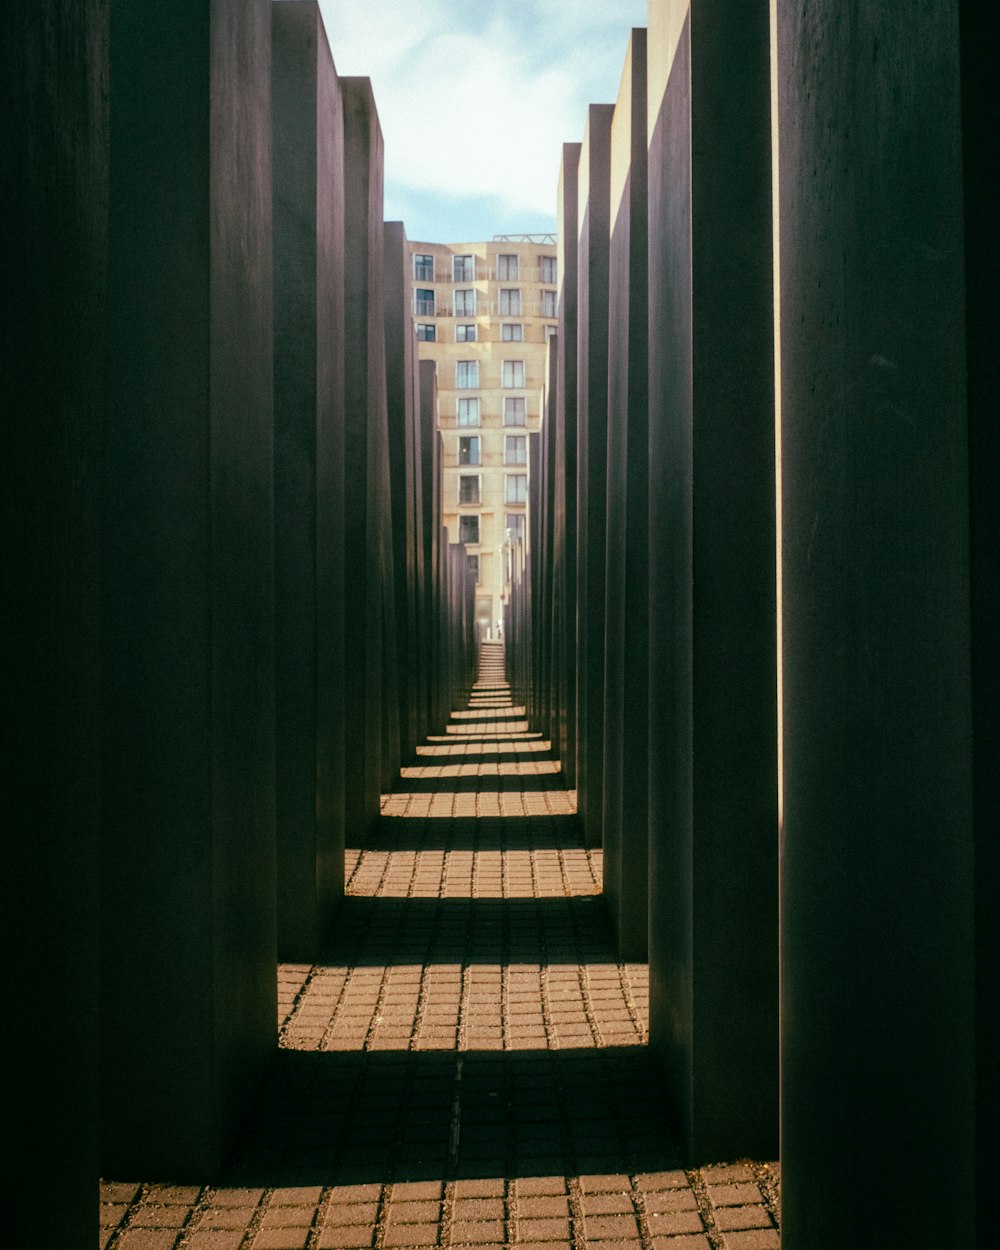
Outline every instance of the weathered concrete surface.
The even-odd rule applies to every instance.
[[[578,733],[577,770],[578,811],[588,845],[602,845],[603,783],[604,647],[608,374],[608,274],[610,186],[610,134],[614,105],[589,105],[578,170],[578,237],[577,410],[577,602],[576,657]]]
[[[7,1104],[6,1131],[13,1161],[5,1177],[12,1198],[4,1239],[23,1250],[92,1250],[98,1238],[98,848],[101,762],[99,720],[99,520],[105,375],[108,136],[107,98],[108,7],[104,0],[76,3],[15,0],[4,8],[0,41],[1,159],[5,172],[4,275],[0,305],[4,330],[0,351],[5,440],[3,511],[4,692],[2,913],[9,1013],[3,1044]],[[58,987],[39,991],[39,971],[57,969]]]
[[[557,397],[558,391],[558,336],[550,336],[546,360],[546,385],[543,403],[542,447],[543,477],[542,497],[541,586],[538,609],[541,642],[539,672],[539,728],[546,739],[555,744],[558,724],[558,696],[557,677],[560,651],[559,612],[556,600],[555,535]]]
[[[387,459],[383,265],[383,142],[369,79],[342,77],[345,135],[345,311],[350,333],[345,362],[345,548],[356,556],[345,563],[345,699],[353,730],[347,737],[345,760],[346,837],[349,845],[360,845],[377,817],[386,750],[383,729],[384,574],[385,555]]]
[[[578,307],[578,178],[581,144],[563,144],[558,190],[558,216],[559,328],[557,369],[554,537],[554,571],[558,645],[556,649],[556,719],[554,738],[568,788],[576,785],[577,717],[575,664],[577,595],[576,551],[577,547],[577,329]]]
[[[646,30],[632,30],[611,130],[611,190],[610,205],[606,575],[603,749],[603,886],[621,959],[645,960],[648,947],[648,718],[649,686],[648,589],[650,538],[648,522],[648,276],[647,217]]]
[[[650,896],[651,1042],[670,1085],[688,1158],[771,1157],[777,1148],[777,866],[775,525],[768,5],[761,0],[738,6],[714,0],[690,7],[652,0],[648,35],[650,410]]]
[[[396,697],[398,703],[400,758],[409,763],[415,755],[419,737],[421,672],[420,623],[417,604],[418,504],[417,494],[420,447],[416,421],[416,356],[411,311],[411,263],[403,222],[387,222],[384,227],[385,281],[385,326],[388,436],[395,623]]]
[[[274,314],[276,734],[279,959],[295,962],[312,960],[343,896],[344,872],[343,534],[344,356],[344,208],[343,129],[340,90],[318,4],[313,0],[273,4],[274,227]]]
[[[976,984],[977,1070],[976,1107],[977,1245],[985,1250],[992,1236],[995,1181],[1000,1165],[1000,1146],[995,1129],[1000,1113],[1000,890],[1000,842],[994,833],[1000,820],[1000,715],[1000,633],[996,626],[1000,613],[1000,494],[995,487],[1000,475],[1000,435],[996,415],[1000,383],[1000,358],[995,347],[1000,338],[1000,312],[995,295],[1000,281],[1000,252],[996,234],[997,172],[993,155],[1000,124],[1000,99],[995,88],[996,23],[991,10],[966,4],[960,7],[965,282],[966,394],[969,421],[971,626],[974,806],[976,881]]]
[[[975,819],[989,819],[995,843],[996,804],[975,808],[969,635],[983,641],[984,616],[970,621],[968,445],[982,430],[983,406],[969,424],[963,254],[961,109],[958,5],[841,6],[821,1],[810,6],[778,5],[778,97],[780,122],[781,416],[783,643],[782,1038],[783,1247],[818,1250],[835,1245],[834,1214],[848,1199],[872,1246],[924,1247],[974,1244],[976,1091],[974,921]],[[995,338],[989,374],[973,369],[979,400],[990,393],[992,468],[996,468]],[[848,1190],[836,1163],[847,1149],[857,1174],[878,1177],[877,1187]],[[950,1184],[940,1186],[941,1158],[949,1159]],[[995,615],[986,648],[996,657]],[[995,875],[980,900],[995,900]],[[997,258],[992,230],[985,254]]]
[[[202,1181],[216,1169],[275,1046],[275,931],[272,424],[271,6],[264,1],[188,0],[165,9],[116,10],[111,64],[110,359],[104,524],[104,841],[102,859],[102,1163],[104,1174]]]

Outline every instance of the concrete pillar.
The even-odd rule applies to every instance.
[[[768,6],[763,0],[737,5],[718,0],[687,6],[668,0],[652,0],[648,35],[650,411],[650,939],[651,1039],[679,1118],[683,1152],[693,1162],[747,1155],[769,1158],[777,1151],[777,786],[774,435]]]
[[[1000,283],[1000,258],[995,225],[997,194],[996,163],[993,156],[1000,120],[1000,100],[995,89],[996,28],[993,13],[971,4],[960,5],[966,353],[970,475],[970,535],[973,785],[976,880],[975,886],[977,1075],[976,1112],[977,1247],[986,1250],[992,1238],[995,1180],[1000,1168],[1000,1153],[995,1126],[1000,1115],[1000,966],[1000,890],[1000,841],[994,833],[1000,821],[1000,715],[1000,633],[996,626],[1000,610],[1000,497],[995,486],[1000,475],[1000,432],[996,418],[1000,373],[996,344],[1000,339],[1000,313],[995,295]]]
[[[581,144],[563,144],[558,191],[558,261],[559,287],[558,386],[556,407],[555,558],[559,645],[557,649],[557,705],[558,735],[553,735],[568,788],[576,785],[577,720],[576,688],[577,532],[577,377],[578,257],[577,232],[578,174]]]
[[[650,539],[648,524],[648,355],[646,30],[632,30],[611,130],[611,208],[610,212],[606,574],[603,793],[604,890],[621,959],[640,960],[647,958],[648,888],[648,720],[649,684],[648,589]]]
[[[578,252],[577,464],[577,613],[576,636],[578,811],[588,846],[602,845],[603,787],[604,642],[608,368],[608,273],[610,178],[610,133],[613,105],[590,105],[588,112],[578,171]]]
[[[4,100],[0,160],[6,173],[0,401],[4,415],[3,557],[4,651],[2,824],[4,833],[2,916],[9,1017],[2,1044],[7,1093],[6,1130],[12,1153],[6,1179],[13,1211],[5,1220],[7,1241],[21,1250],[92,1250],[98,1239],[98,878],[101,759],[99,717],[99,524],[105,385],[108,138],[108,9],[106,3],[17,0],[4,7],[0,55]]]
[[[312,961],[344,893],[343,533],[344,365],[344,203],[343,128],[340,88],[316,0],[287,0],[273,5],[274,237],[275,290],[274,301],[276,727],[278,866],[278,953],[283,960]]]
[[[540,688],[539,727],[544,736],[555,746],[557,720],[555,675],[557,670],[558,621],[558,606],[555,600],[555,565],[556,399],[558,388],[558,336],[552,335],[549,339],[546,358],[546,384],[543,397],[542,456],[543,471],[542,494],[541,550],[540,555],[541,572],[540,591],[535,611],[539,618],[541,643],[539,671]]]
[[[779,122],[783,736],[782,929],[782,1061],[783,1247],[822,1250],[838,1240],[832,1224],[848,1209],[871,1247],[923,1247],[976,1245],[976,859],[996,860],[996,759],[978,793],[974,759],[973,671],[990,682],[988,739],[996,743],[996,667],[996,606],[970,596],[969,450],[987,425],[984,468],[997,470],[995,308],[969,300],[963,257],[962,50],[958,4],[838,5],[818,0],[807,7],[777,3],[777,101]],[[991,475],[987,512],[972,518],[978,569],[996,589],[996,477]],[[855,1174],[878,1178],[877,1187],[848,1185],[839,1170],[848,1151]],[[976,236],[996,276],[994,226]],[[995,916],[996,878],[993,874],[978,901]],[[976,334],[991,327],[989,358],[975,355]],[[993,1211],[983,1208],[978,1245],[989,1243]],[[971,132],[981,143],[987,118],[971,115]],[[974,186],[983,173],[975,160],[964,169]],[[940,1161],[948,1160],[949,1185],[940,1185]],[[997,970],[995,945],[982,972]]]
[[[102,1163],[104,1174],[202,1182],[215,1172],[275,1047],[275,921],[271,119],[271,5],[263,0],[186,0],[164,8],[116,10],[111,65],[110,327],[104,544],[104,840],[102,864]]]
[[[345,563],[345,691],[348,726],[345,754],[346,835],[349,845],[362,845],[369,828],[378,817],[384,755],[383,710],[383,580],[385,556],[383,505],[385,500],[386,410],[383,268],[383,142],[369,79],[342,77],[345,134],[345,308],[349,347],[345,359],[345,550],[353,554]]]
[[[410,313],[411,265],[403,222],[385,222],[385,322],[389,468],[390,474],[393,589],[395,608],[395,648],[400,749],[401,760],[408,762],[416,755],[420,661],[417,605],[416,488],[416,457],[419,451],[414,406],[416,398],[415,378],[416,358],[413,323]]]
[[[440,436],[437,431],[437,395],[436,366],[433,361],[419,361],[419,407],[421,458],[421,494],[424,576],[424,597],[427,632],[426,654],[428,703],[428,732],[439,733],[447,720],[447,711],[442,711],[439,639],[440,616],[439,607],[441,554],[440,549],[441,527],[440,496]]]

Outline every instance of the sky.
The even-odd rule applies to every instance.
[[[501,233],[554,231],[561,144],[582,140],[587,105],[615,102],[630,30],[646,24],[647,0],[392,0],[318,0],[338,74],[370,77],[385,143],[385,220],[403,220],[409,240],[431,242],[473,242]]]

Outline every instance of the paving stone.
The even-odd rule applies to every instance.
[[[477,1199],[456,1197],[452,1209],[452,1220],[482,1220],[503,1218],[504,1204],[502,1198]]]
[[[638,1239],[638,1229],[634,1215],[588,1216],[584,1220],[584,1231],[588,1241],[599,1239],[607,1240],[626,1239]]]
[[[747,1205],[760,1202],[761,1198],[760,1191],[756,1183],[746,1183],[718,1185],[709,1183],[708,1187],[709,1197],[715,1207]]]
[[[542,1195],[562,1195],[566,1193],[567,1186],[565,1177],[552,1175],[517,1179],[515,1183],[515,1190],[518,1198]]]
[[[439,1227],[438,1222],[418,1224],[389,1224],[386,1228],[383,1245],[391,1247],[429,1246],[437,1244],[439,1237]]]
[[[198,1221],[198,1230],[230,1230],[245,1229],[249,1224],[257,1207],[235,1206],[225,1207],[210,1207],[202,1211]]]
[[[780,1250],[780,1238],[778,1232],[773,1229],[755,1229],[745,1231],[727,1232],[723,1234],[723,1242],[724,1250]]]
[[[546,1217],[565,1218],[569,1214],[568,1197],[564,1195],[533,1197],[519,1197],[517,1203],[517,1209],[520,1216],[527,1217]]]
[[[239,1232],[221,1231],[196,1231],[184,1242],[185,1250],[240,1250],[243,1240],[243,1234]]]
[[[662,1235],[666,1236],[683,1233],[693,1233],[703,1231],[704,1227],[700,1214],[695,1210],[687,1210],[647,1216],[647,1222],[650,1233],[654,1236]]]
[[[119,1246],[124,1250],[173,1250],[177,1243],[179,1234],[173,1230],[129,1229],[124,1232],[119,1242]]]
[[[652,1216],[676,1212],[693,1211],[697,1209],[697,1200],[693,1192],[689,1189],[678,1189],[645,1194],[645,1208],[648,1215]]]
[[[506,1215],[521,1250],[633,1250],[645,1234],[644,1250],[711,1250],[686,1174],[675,1168],[662,1099],[648,1096],[655,1077],[644,1052],[649,979],[646,965],[616,963],[599,902],[602,852],[554,842],[576,805],[544,743],[503,736],[518,723],[484,687],[476,707],[422,747],[395,794],[383,798],[384,821],[365,850],[350,848],[345,857],[349,916],[317,966],[284,964],[278,972],[282,1058],[241,1141],[228,1184],[207,1191],[177,1185],[153,1185],[142,1203],[137,1182],[102,1183],[104,1239],[122,1250],[251,1250],[372,1250],[415,1250],[436,1246],[482,1250],[507,1245]],[[720,1250],[770,1250],[779,1243],[748,1162],[704,1166],[701,1172],[718,1220]],[[239,1183],[274,1176],[274,1193]],[[452,1114],[460,1111],[457,1159],[452,1156]],[[780,1168],[770,1165],[774,1189],[780,1184]]]
[[[450,1237],[453,1242],[472,1244],[503,1242],[505,1230],[503,1220],[468,1221],[463,1220],[453,1221],[450,1230]]]
[[[374,1226],[331,1226],[327,1225],[321,1232],[317,1241],[318,1250],[364,1250],[372,1245],[375,1231]]]
[[[581,1206],[585,1215],[593,1216],[605,1214],[614,1214],[631,1213],[635,1209],[631,1194],[605,1193],[598,1194],[585,1194],[581,1201]]]
[[[131,1227],[168,1228],[179,1228],[185,1223],[188,1217],[188,1210],[186,1206],[173,1206],[147,1205],[143,1204],[132,1214]]]
[[[518,1217],[517,1226],[517,1233],[518,1243],[551,1240],[559,1240],[567,1238],[569,1234],[569,1219],[543,1218],[539,1219]]]
[[[720,1230],[727,1231],[771,1227],[771,1218],[766,1208],[761,1205],[717,1209],[714,1214],[716,1225]]]
[[[310,1238],[310,1228],[285,1228],[283,1229],[263,1229],[255,1235],[251,1244],[254,1250],[307,1250]]]
[[[328,1209],[324,1218],[324,1223],[329,1224],[344,1225],[374,1223],[377,1217],[378,1205],[374,1203],[333,1203]]]

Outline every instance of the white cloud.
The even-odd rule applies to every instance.
[[[338,73],[371,77],[385,141],[387,193],[402,201],[410,191],[454,196],[492,197],[504,214],[554,215],[561,144],[581,138],[587,103],[614,101],[629,29],[645,22],[646,0],[522,0],[420,0],[377,0],[373,3],[320,0]]]

